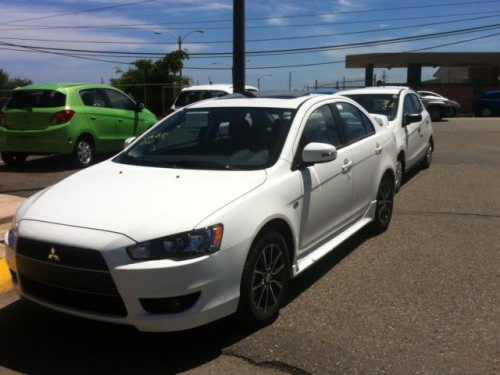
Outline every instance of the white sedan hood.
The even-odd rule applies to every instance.
[[[183,169],[168,169],[123,165],[108,161],[77,173],[49,188],[23,210],[21,220],[33,220],[120,233],[140,242],[161,236],[193,229],[204,219],[232,201],[254,189],[266,180],[266,171],[206,171]]]

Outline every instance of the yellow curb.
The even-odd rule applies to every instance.
[[[8,266],[6,260],[2,258],[1,260],[0,258],[0,294],[10,291],[12,288],[11,277]]]

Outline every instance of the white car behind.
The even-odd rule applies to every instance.
[[[435,145],[434,144],[433,130],[431,118],[417,93],[408,87],[392,86],[394,87],[371,87],[341,91],[336,94],[348,97],[358,102],[370,113],[387,117],[387,125],[395,134],[397,145],[397,159],[396,192],[400,189],[405,174],[412,168],[420,165],[426,168],[430,166]]]

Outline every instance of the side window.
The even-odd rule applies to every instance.
[[[355,106],[349,103],[341,102],[336,104],[336,107],[342,120],[344,129],[347,136],[350,142],[358,140],[375,133],[375,130],[372,123],[368,117],[363,113]]]
[[[110,102],[112,108],[130,110],[135,110],[136,107],[134,102],[128,97],[122,93],[115,90],[107,89],[105,89],[105,92]]]
[[[309,143],[315,142],[322,143],[327,143],[337,147],[341,144],[340,142],[339,131],[332,112],[328,105],[323,105],[312,112],[307,121],[301,139],[301,145],[304,146]]]
[[[406,95],[404,99],[403,108],[403,115],[419,113],[420,112],[417,112],[415,108],[412,100],[410,95]]]
[[[105,107],[107,106],[106,101],[101,90],[97,89],[88,89],[84,90],[81,90],[79,93],[80,96],[84,105],[86,106],[101,107]]]
[[[418,113],[421,113],[423,110],[423,106],[420,99],[419,99],[417,95],[411,94],[409,95],[411,98],[411,99],[413,102],[414,108],[416,108]]]

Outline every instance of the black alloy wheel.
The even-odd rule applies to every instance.
[[[429,142],[424,158],[422,161],[421,165],[422,169],[428,169],[430,166],[432,162],[433,150],[433,146],[431,142]]]
[[[271,323],[278,317],[280,308],[285,298],[287,292],[289,281],[290,263],[287,243],[282,235],[279,232],[271,231],[260,236],[253,245],[244,267],[241,284],[239,308],[238,309],[240,319],[246,324],[254,328],[259,328]]]
[[[380,233],[386,230],[390,223],[392,217],[394,200],[395,188],[394,180],[389,176],[391,175],[385,174],[380,183],[377,195],[376,207],[376,211],[375,216],[373,223],[373,228],[376,233]]]

